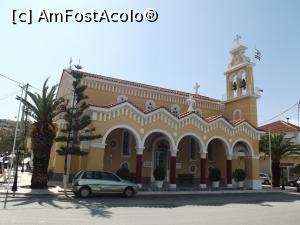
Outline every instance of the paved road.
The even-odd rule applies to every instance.
[[[179,224],[186,225],[198,224],[213,225],[225,224],[236,225],[254,225],[258,224],[287,225],[296,225],[300,224],[300,193],[262,193],[260,194],[230,194],[202,195],[146,196],[138,196],[132,199],[128,199],[121,197],[96,197],[85,200],[85,199],[58,197],[27,197],[21,196],[11,197],[0,196],[0,224],[57,224],[84,225],[88,224],[141,225],[145,224],[150,225],[160,224],[167,225],[175,225]]]

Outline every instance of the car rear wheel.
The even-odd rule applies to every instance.
[[[124,191],[124,196],[130,198],[128,197],[133,197],[134,195],[134,191],[131,187],[127,187]]]
[[[80,197],[85,198],[89,197],[91,194],[91,189],[88,187],[82,187],[79,192]]]

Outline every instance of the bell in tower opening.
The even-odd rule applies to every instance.
[[[244,77],[241,81],[241,86],[239,86],[243,89],[246,89],[246,81]]]

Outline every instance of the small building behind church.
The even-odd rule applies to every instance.
[[[280,120],[267,124],[265,124],[259,128],[267,133],[270,129],[270,134],[277,134],[284,133],[286,138],[292,138],[291,141],[296,145],[300,145],[300,127],[293,124],[285,121]],[[286,157],[281,160],[280,167],[282,168],[284,179],[287,181],[295,180],[298,175],[294,173],[294,167],[300,164],[300,155],[294,154],[296,155],[291,155]],[[267,156],[261,153],[260,158],[260,172],[270,174],[270,158]]]
[[[221,170],[221,185],[229,188],[233,187],[233,181],[232,174],[235,169],[240,168],[246,170],[246,187],[250,189],[261,189],[261,184],[259,178],[259,139],[263,132],[257,128],[257,99],[261,97],[259,90],[255,88],[253,73],[254,63],[245,54],[247,47],[242,46],[237,39],[235,47],[230,51],[232,58],[224,74],[226,79],[225,85],[227,90],[225,99],[220,100],[204,96],[199,94],[199,85],[195,84],[195,92],[191,93],[173,90],[80,71],[83,76],[82,83],[87,86],[85,94],[89,97],[86,102],[90,105],[86,112],[91,115],[92,125],[104,136],[100,139],[89,142],[82,142],[81,148],[89,154],[85,156],[69,156],[68,163],[70,174],[73,175],[80,170],[103,170],[115,172],[122,166],[126,166],[139,186],[150,186],[154,181],[153,172],[157,166],[164,166],[167,175],[164,181],[165,187],[176,188],[187,183],[193,186],[205,188],[209,185],[208,177],[209,169],[215,167]],[[54,143],[51,153],[49,168],[57,179],[62,177],[64,165],[64,157],[56,153],[59,143]],[[72,96],[72,69],[65,69],[62,74],[57,97]],[[58,129],[62,128],[65,122],[61,118],[57,120]]]

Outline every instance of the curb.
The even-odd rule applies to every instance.
[[[138,192],[137,196],[154,196],[159,195],[157,196],[170,195],[211,195],[242,194],[256,194],[267,193],[265,194],[272,193],[285,193],[294,192],[294,190],[235,190],[231,191],[148,191],[142,191]],[[7,194],[10,195],[17,196],[64,196],[64,192],[61,190],[57,191],[59,192],[47,192],[49,193],[38,192],[34,193],[30,192],[15,192],[10,191],[7,193],[7,191],[0,191],[0,196],[3,196]],[[73,191],[69,190],[66,192],[73,195]]]

